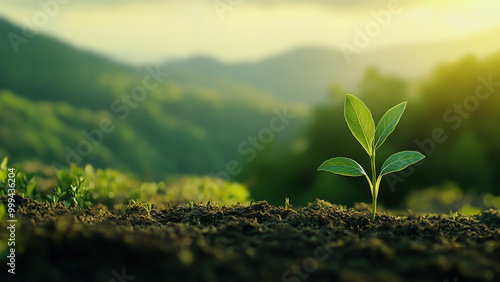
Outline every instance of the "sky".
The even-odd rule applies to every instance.
[[[0,0],[0,16],[22,26],[34,26],[38,31],[55,37],[78,47],[107,55],[119,60],[134,64],[150,63],[172,59],[180,59],[198,55],[210,56],[226,62],[257,61],[302,46],[318,46],[330,48],[340,48],[347,45],[358,47],[355,40],[361,31],[369,40],[369,44],[360,47],[367,51],[388,46],[453,39],[500,27],[500,0],[442,0],[438,1],[424,0],[341,0],[337,1],[327,0],[175,0],[88,0],[84,1],[70,0],[48,0],[34,1]]]

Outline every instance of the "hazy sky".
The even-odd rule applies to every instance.
[[[118,59],[134,63],[153,62],[173,58],[183,58],[195,55],[209,55],[228,62],[258,60],[299,46],[310,45],[338,48],[342,42],[353,45],[357,27],[362,30],[371,25],[374,31],[365,50],[396,44],[451,39],[500,26],[500,1],[496,0],[389,0],[385,1],[363,0],[307,0],[182,0],[144,0],[140,1],[124,0],[48,0],[34,1],[0,0],[0,15],[22,26],[28,22],[35,25],[41,32],[50,34],[79,47],[110,55]],[[385,27],[379,24],[380,30],[376,30],[374,13],[388,9],[391,2],[395,7]],[[51,14],[45,24],[36,24],[36,17],[45,10],[39,3],[50,3],[55,12]],[[54,8],[53,3],[64,3]]]

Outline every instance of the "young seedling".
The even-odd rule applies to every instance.
[[[55,194],[46,196],[49,202],[55,205],[66,196],[67,193],[62,191],[60,185],[56,184],[55,186],[54,193]]]
[[[379,176],[376,175],[375,156],[376,150],[381,146],[397,125],[406,107],[407,102],[400,103],[387,111],[381,119],[376,127],[370,111],[361,100],[352,95],[347,94],[345,102],[344,114],[347,124],[354,137],[358,140],[370,157],[371,163],[371,181],[370,179],[360,164],[350,158],[338,157],[327,160],[318,168],[318,171],[326,171],[341,175],[355,177],[364,175],[368,181],[371,190],[372,198],[372,215],[371,220],[374,221],[376,213],[376,204],[381,180],[384,175],[399,171],[423,159],[425,156],[418,152],[414,151],[404,151],[394,154],[387,159],[382,166]]]
[[[80,200],[82,200],[83,192],[84,188],[82,184],[86,179],[87,178],[83,178],[75,177],[76,183],[76,184],[74,187],[72,184],[70,185],[71,189],[69,190],[69,194],[72,201],[72,205],[75,207],[78,206]]]

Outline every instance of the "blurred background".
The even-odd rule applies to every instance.
[[[124,193],[126,197],[184,201],[216,199],[223,201],[265,200],[281,206],[287,196],[293,206],[302,206],[319,198],[338,204],[352,206],[355,202],[370,201],[370,192],[365,179],[343,177],[315,170],[324,160],[338,156],[351,157],[368,169],[370,159],[349,131],[343,116],[344,96],[349,93],[361,98],[370,109],[376,123],[390,107],[407,100],[408,105],[399,125],[376,155],[378,168],[393,153],[406,149],[420,151],[428,157],[422,162],[382,181],[379,202],[389,208],[437,212],[462,211],[500,207],[500,36],[499,2],[491,0],[436,1],[315,1],[211,0],[83,1],[43,0],[39,2],[0,0],[0,159],[7,155],[9,164],[16,164],[27,174],[35,172],[39,193],[51,194],[55,187],[51,177],[56,176],[59,184],[69,181],[68,172],[90,176],[86,188],[95,190],[92,197],[104,203]]]

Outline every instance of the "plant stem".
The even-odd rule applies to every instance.
[[[373,196],[372,205],[372,214],[371,221],[374,222],[375,220],[376,210],[376,206],[377,196],[375,195]]]
[[[373,223],[375,221],[376,207],[376,203],[378,191],[376,175],[375,153],[376,152],[373,152],[373,153],[370,158],[371,158],[372,178],[372,217],[371,219]]]

